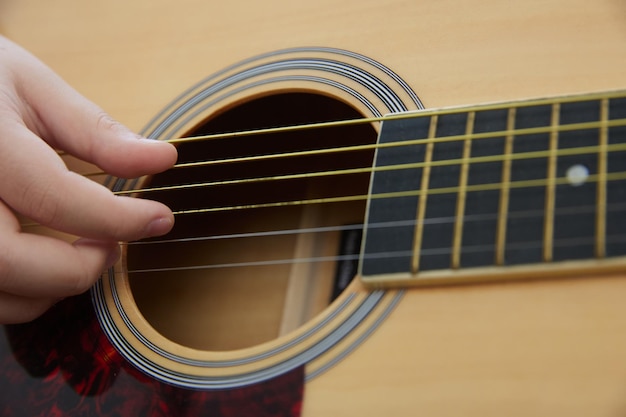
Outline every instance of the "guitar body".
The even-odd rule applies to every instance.
[[[1,0],[0,5],[0,32],[29,49],[80,91],[120,121],[138,132],[173,100],[197,82],[231,65],[265,53],[299,47],[324,46],[355,52],[384,64],[401,78],[428,108],[618,89],[626,87],[626,3],[616,0],[551,0],[518,2],[486,1],[348,1],[291,2],[276,0],[262,2],[134,1],[112,0],[99,4],[66,0],[51,2]],[[390,415],[467,416],[525,415],[616,416],[626,412],[626,274],[469,285],[389,290],[393,298],[384,318],[360,344],[326,370],[306,381],[302,414],[306,416]],[[364,296],[370,292],[355,281],[345,292]],[[346,96],[337,98],[363,113],[368,113]],[[181,129],[190,131],[205,115],[200,114]],[[294,81],[283,89],[312,91]],[[224,106],[230,108],[247,99],[238,95]],[[321,95],[333,94],[320,88]]]

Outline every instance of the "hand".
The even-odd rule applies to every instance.
[[[108,189],[67,169],[55,149],[64,151],[81,159],[95,164],[106,172],[119,177],[131,178],[163,171],[175,163],[177,155],[174,147],[166,143],[140,138],[107,116],[103,111],[76,92],[47,67],[23,49],[4,38],[0,39],[0,323],[12,323],[32,320],[60,299],[86,291],[99,277],[103,270],[114,263],[119,256],[118,242],[165,234],[173,227],[173,215],[167,207],[157,202],[113,195]],[[22,232],[16,212],[50,228],[82,237],[73,244],[56,238]]]

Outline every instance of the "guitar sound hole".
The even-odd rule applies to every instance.
[[[175,228],[168,236],[128,246],[127,263],[132,294],[142,314],[155,329],[170,340],[192,348],[221,351],[248,347],[272,340],[310,320],[332,301],[338,263],[331,259],[341,253],[340,242],[352,225],[357,229],[364,219],[365,200],[306,203],[313,200],[368,194],[369,171],[346,175],[303,175],[313,173],[372,167],[373,150],[311,154],[306,151],[375,143],[377,132],[370,124],[310,130],[303,130],[184,143],[179,146],[179,163],[225,160],[235,161],[188,168],[177,168],[153,177],[144,187],[174,187],[163,191],[146,193],[146,197],[162,201],[176,211],[212,208],[216,210],[192,214],[177,214]],[[189,132],[190,136],[328,121],[362,118],[361,114],[343,102],[321,95],[306,93],[285,93],[254,99],[225,111]],[[294,153],[299,155],[266,159],[257,156]],[[206,183],[211,185],[194,188],[182,188],[177,186]]]

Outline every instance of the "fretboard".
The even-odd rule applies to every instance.
[[[375,285],[452,283],[501,279],[603,272],[626,268],[626,106],[626,92],[607,93],[390,115],[382,124],[371,183],[359,273],[364,281]]]

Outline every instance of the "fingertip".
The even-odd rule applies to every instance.
[[[145,233],[146,237],[150,237],[161,236],[166,234],[173,228],[174,222],[174,217],[171,213],[169,216],[163,216],[155,219],[150,222],[147,227]]]
[[[178,158],[177,149],[170,143],[153,139],[142,138],[126,130],[124,134],[111,136],[105,141],[100,142],[98,146],[94,149],[95,153],[89,159],[108,173],[125,178],[135,178],[140,176],[160,173],[174,166]]]
[[[99,239],[121,241],[134,241],[146,238],[160,236],[169,232],[172,228],[174,224],[174,215],[171,209],[161,202],[145,199],[126,196],[115,196],[115,204],[110,206],[109,210],[106,214],[106,220],[100,224],[102,227],[98,236],[91,236]],[[85,236],[85,232],[81,235]],[[116,214],[110,215],[115,212]]]
[[[139,141],[149,151],[158,152],[162,165],[168,168],[172,166],[177,162],[178,156],[177,148],[172,144],[167,142],[154,139],[146,138],[140,138]]]
[[[152,147],[160,148],[162,151],[167,152],[174,156],[177,155],[177,148],[172,144],[167,141],[150,138],[143,137],[139,137],[138,141],[142,144]]]

